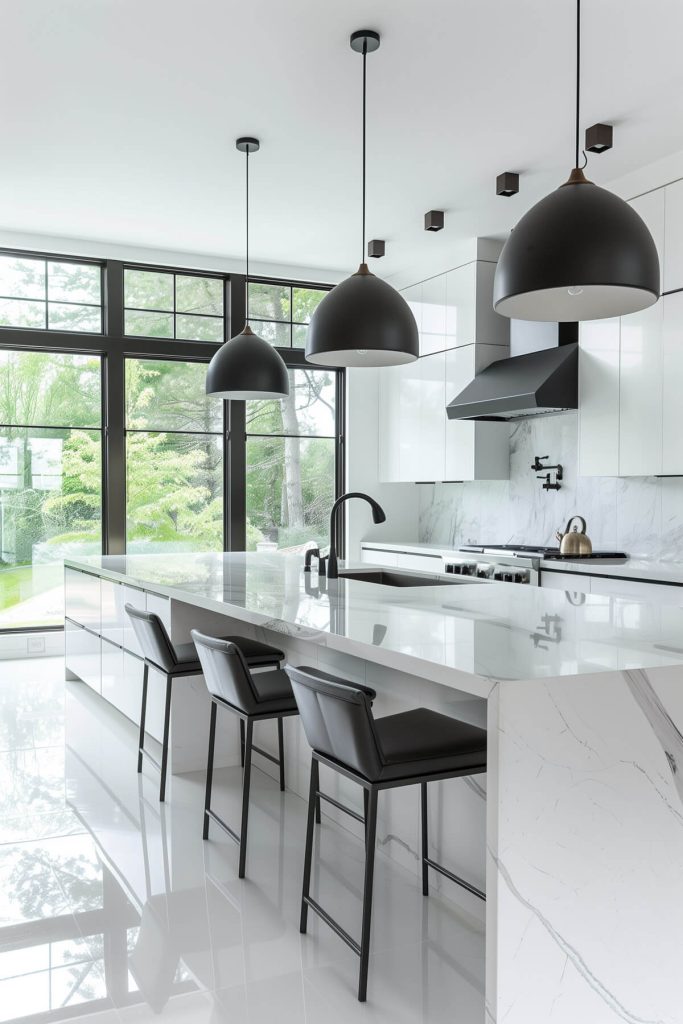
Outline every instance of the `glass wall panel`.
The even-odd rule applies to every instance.
[[[102,268],[98,265],[0,254],[0,325],[28,329],[70,331],[102,333]]]

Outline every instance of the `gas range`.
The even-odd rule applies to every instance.
[[[540,560],[595,561],[618,564],[626,561],[626,554],[619,552],[595,552],[583,557],[561,555],[558,547],[546,547],[539,545],[471,545],[463,545],[456,553],[444,557],[443,562],[444,573],[469,576],[505,582],[520,583],[536,586],[540,585]]]

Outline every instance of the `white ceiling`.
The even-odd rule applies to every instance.
[[[380,50],[368,58],[368,236],[387,239],[387,256],[375,266],[384,276],[438,259],[444,267],[460,238],[503,234],[533,201],[563,180],[573,162],[574,0],[273,0],[16,0],[2,4],[0,229],[223,256],[242,255],[244,158],[233,148],[237,134],[259,135],[263,148],[252,160],[252,255],[255,260],[332,269],[354,269],[360,258],[360,57],[349,50],[348,35],[354,29],[371,26],[383,33]],[[683,147],[683,2],[677,0],[584,0],[582,126],[601,120],[615,123],[615,150],[590,160],[589,177],[605,183]],[[521,193],[511,200],[495,197],[494,176],[504,169],[521,171]],[[428,208],[446,209],[446,230],[436,235],[424,232],[421,219]]]

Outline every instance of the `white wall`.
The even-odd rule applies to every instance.
[[[360,556],[360,541],[367,539],[392,541],[418,538],[419,487],[414,484],[400,484],[380,483],[378,477],[379,403],[379,370],[374,368],[352,369],[347,370],[346,432],[346,491],[359,490],[369,494],[381,503],[387,516],[385,524],[373,525],[369,505],[359,501],[348,502],[346,507],[347,557],[357,560]]]

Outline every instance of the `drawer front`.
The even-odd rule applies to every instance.
[[[101,633],[102,637],[117,645],[122,646],[124,641],[125,613],[124,608],[125,598],[123,585],[109,580],[101,579]]]
[[[95,632],[100,632],[101,622],[101,610],[100,581],[99,577],[67,567],[65,571],[65,613],[67,617]]]
[[[99,637],[78,625],[67,620],[65,624],[65,663],[67,668],[97,693],[101,693],[101,641]]]
[[[361,552],[361,561],[376,565],[388,567],[398,567],[398,552],[379,549],[367,548],[363,548]]]
[[[442,575],[442,560],[440,556],[433,556],[402,552],[398,553],[398,568],[414,569],[421,571],[434,573]]]
[[[541,587],[548,589],[553,589],[578,593],[590,593],[591,589],[592,577],[585,575],[561,572],[541,571]]]
[[[591,581],[591,592],[595,594],[613,595],[624,597],[634,597],[653,604],[683,606],[683,586],[671,586],[664,584],[651,583],[646,581],[624,580],[613,578],[594,576]]]
[[[122,648],[102,639],[101,646],[102,680],[102,687],[101,692],[103,697],[115,706],[119,708],[118,696],[122,682],[124,670],[124,653]]]

